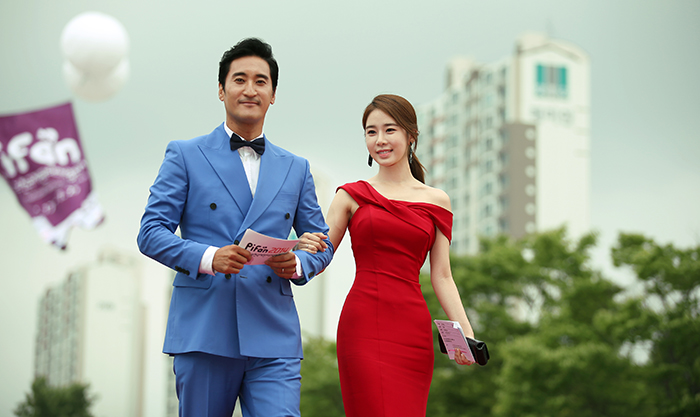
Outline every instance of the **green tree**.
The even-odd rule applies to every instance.
[[[643,293],[638,297],[641,313],[628,329],[628,338],[630,342],[650,347],[648,363],[650,392],[657,407],[659,416],[675,417],[700,415],[700,356],[697,351],[700,344],[700,246],[688,249],[679,249],[671,245],[660,245],[650,239],[638,234],[621,234],[612,252],[613,263],[617,266],[631,267],[643,285]]]
[[[88,395],[88,385],[78,384],[74,384],[63,387],[54,387],[50,386],[44,377],[38,377],[32,382],[31,393],[26,394],[25,402],[20,403],[14,411],[14,414],[19,417],[93,417],[89,410],[95,398]]]
[[[302,383],[300,404],[301,414],[306,417],[341,417],[345,416],[341,395],[337,360],[336,343],[319,338],[309,338],[304,343],[304,359],[301,367]]]

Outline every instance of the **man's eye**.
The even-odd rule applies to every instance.
[[[257,83],[259,85],[265,85],[266,83],[266,81],[264,80],[258,80]]]

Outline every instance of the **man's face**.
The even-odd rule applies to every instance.
[[[252,129],[262,129],[266,113],[270,105],[274,103],[275,97],[270,76],[270,71],[268,63],[260,57],[254,56],[249,56],[236,59],[231,62],[229,71],[226,80],[225,87],[219,84],[219,97],[224,103],[227,115],[227,125],[235,131],[241,132]]]

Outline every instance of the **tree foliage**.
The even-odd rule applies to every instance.
[[[340,387],[336,349],[335,343],[321,338],[310,338],[304,342],[304,359],[301,366],[302,382],[300,406],[302,416],[314,417],[340,417],[344,416],[344,411]]]
[[[644,313],[629,330],[629,339],[638,343],[645,342],[651,346],[649,358],[650,370],[648,381],[650,393],[658,407],[660,416],[696,416],[700,415],[700,334],[700,247],[679,250],[672,245],[660,245],[644,236],[633,234],[621,234],[612,252],[613,263],[617,266],[631,267],[644,286],[643,294],[639,298],[640,310]]]
[[[564,228],[515,241],[504,237],[483,240],[479,255],[452,258],[452,271],[477,335],[488,343],[493,358],[486,367],[459,367],[442,355],[437,357],[427,416],[460,416],[468,414],[499,416],[685,416],[700,415],[698,389],[700,361],[696,352],[700,342],[698,304],[700,263],[698,249],[678,250],[669,245],[662,247],[642,236],[622,234],[612,254],[616,266],[630,266],[645,285],[643,293],[632,296],[591,268],[589,252],[596,242],[595,234],[587,235],[575,242],[568,241]],[[429,285],[424,285],[424,292],[434,317],[445,318]],[[644,348],[651,346],[649,360],[643,361]]]
[[[25,400],[14,409],[14,414],[19,417],[92,417],[90,410],[94,397],[88,395],[88,385],[80,384],[74,384],[63,387],[56,387],[50,386],[44,377],[38,377],[32,382],[31,392],[27,394]]]

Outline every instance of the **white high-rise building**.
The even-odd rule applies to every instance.
[[[426,183],[444,190],[450,195],[454,217],[452,250],[458,253],[475,253],[478,249],[478,237],[505,234],[516,237],[565,225],[573,237],[590,231],[590,63],[588,55],[576,45],[528,32],[517,40],[513,55],[491,64],[481,64],[467,58],[455,58],[447,66],[445,91],[433,101],[417,107],[420,134],[417,154],[427,169]]]
[[[47,290],[40,301],[39,308],[35,357],[35,376],[45,376],[51,385],[60,386],[76,383],[89,384],[89,394],[96,394],[97,398],[91,409],[96,416],[108,417],[141,416],[144,390],[144,308],[141,302],[139,272],[133,258],[111,251],[103,251],[98,262],[75,268],[64,282]]]

